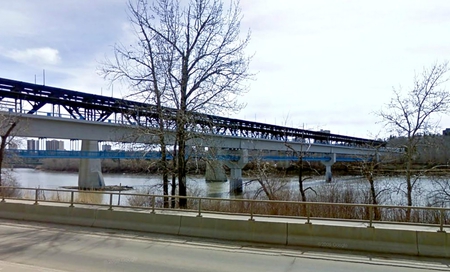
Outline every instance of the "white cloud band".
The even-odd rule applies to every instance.
[[[48,47],[44,47],[40,48],[30,48],[23,50],[18,50],[16,49],[8,51],[3,55],[17,62],[24,63],[35,66],[50,65],[54,65],[58,64],[61,60],[58,50]]]

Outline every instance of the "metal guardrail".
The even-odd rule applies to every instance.
[[[29,201],[37,205],[41,202],[46,202],[68,204],[68,208],[77,205],[92,205],[102,207],[107,207],[110,211],[116,208],[145,209],[154,214],[157,210],[175,210],[181,212],[195,212],[199,218],[204,214],[209,213],[247,216],[249,220],[255,220],[255,217],[263,217],[304,219],[306,224],[312,224],[312,220],[345,221],[365,223],[369,228],[373,228],[376,223],[436,227],[438,232],[445,232],[444,228],[450,228],[450,208],[435,207],[402,206],[342,203],[308,202],[238,199],[230,199],[188,196],[184,197],[134,193],[128,193],[120,191],[91,191],[14,187],[0,186],[1,202],[5,202],[9,199]],[[180,210],[178,203],[182,198],[187,200],[187,207]],[[127,203],[121,202],[121,197],[127,197]],[[175,204],[175,208],[169,208],[172,200]],[[409,213],[409,222],[407,219]]]

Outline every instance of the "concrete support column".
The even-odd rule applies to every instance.
[[[206,163],[205,182],[225,182],[227,181],[227,177],[222,162],[218,160],[217,155],[218,157],[218,152],[217,148],[211,148],[211,147],[206,151],[208,155],[207,154],[208,161],[207,159]]]
[[[230,193],[234,195],[237,195],[242,194],[243,190],[242,177],[242,171],[243,165],[242,167],[230,168]]]
[[[331,183],[332,181],[332,168],[331,170],[332,165],[336,162],[336,154],[334,153],[332,154],[331,155],[331,160],[327,161],[321,161],[321,163],[325,165],[326,169],[325,174],[325,180],[327,183]]]
[[[78,185],[80,189],[97,189],[105,187],[105,185],[101,169],[101,159],[80,159],[79,172],[78,181]],[[98,145],[97,141],[82,140],[81,151],[99,151]]]
[[[237,159],[232,158],[224,162],[230,169],[230,194],[235,194],[233,195],[241,194],[243,190],[242,179],[242,169],[248,162],[248,150],[227,150],[223,151],[223,155],[226,155],[232,157],[237,157]]]
[[[216,160],[206,161],[206,165],[205,180],[207,182],[227,182],[227,178],[223,164],[219,161]]]

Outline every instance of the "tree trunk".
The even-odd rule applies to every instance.
[[[164,208],[168,208],[169,206],[169,196],[168,198],[169,192],[169,180],[168,178],[169,172],[167,160],[167,156],[166,147],[165,143],[163,143],[164,139],[164,137],[161,142],[161,162],[163,170],[162,174],[163,182],[163,187],[164,203]]]
[[[11,134],[14,129],[17,125],[17,122],[12,122],[10,126],[3,136],[2,134],[0,138],[1,139],[0,148],[0,186],[3,186],[2,173],[2,169],[4,157],[4,153],[6,148],[7,140],[7,139]]]
[[[173,196],[176,196],[176,190],[177,186],[176,182],[177,177],[176,172],[177,174],[177,150],[178,146],[176,141],[173,148],[172,171],[172,177],[171,196],[172,194],[171,203],[171,208],[176,208],[176,198]]]
[[[0,151],[0,186],[3,186],[2,174],[3,166],[4,153],[6,145],[6,136],[1,136]]]
[[[368,178],[370,185],[371,204],[376,205],[378,205],[377,196],[375,185],[375,182],[373,177],[370,173]],[[380,220],[381,218],[381,216],[378,208],[376,207],[374,207],[374,219],[376,220]]]
[[[179,201],[179,205],[181,209],[187,208],[187,200],[185,197],[187,196],[186,179],[186,155],[187,125],[188,122],[187,117],[188,112],[187,111],[188,96],[187,93],[189,77],[188,67],[189,59],[189,54],[190,50],[188,41],[186,52],[182,59],[182,71],[180,91],[180,107],[177,113],[177,130],[178,152],[178,160],[177,164],[178,168],[178,175],[179,193],[178,191],[180,197]]]
[[[180,209],[181,208],[187,208],[187,199],[185,198],[187,194],[186,181],[186,147],[185,136],[184,125],[183,128],[180,128],[178,134],[178,153],[177,157],[178,159],[177,163],[178,171],[178,181],[179,191],[178,193],[180,197],[179,202]]]
[[[305,202],[307,201],[306,196],[306,194],[303,185],[303,162],[302,158],[300,158],[298,164],[299,162],[299,180],[298,178],[299,186],[299,190],[301,194],[302,201]]]
[[[412,156],[409,150],[408,151],[408,155],[407,153],[408,159],[407,157],[406,174],[407,194],[407,206],[411,207],[413,204],[412,196],[412,192],[413,188],[411,180],[411,174]],[[406,211],[406,215],[405,219],[408,223],[411,219],[411,209],[407,209]]]

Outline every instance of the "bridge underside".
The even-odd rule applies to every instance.
[[[19,124],[14,132],[15,136],[24,137],[55,138],[60,139],[76,139],[97,144],[96,148],[85,148],[80,152],[98,152],[98,141],[143,143],[158,145],[159,139],[157,131],[148,129],[145,134],[136,132],[141,127],[83,120],[69,119],[47,116],[30,115],[14,115]],[[296,160],[299,154],[317,154],[311,157],[306,156],[304,160],[314,160],[323,162],[327,168],[326,180],[331,181],[331,166],[335,161],[335,157],[344,159],[351,155],[355,161],[372,155],[378,151],[372,148],[355,147],[344,145],[334,145],[318,143],[306,143],[302,141],[295,141],[285,142],[267,139],[255,139],[228,135],[198,134],[198,138],[190,139],[187,144],[200,149],[205,148],[223,150],[246,150],[250,151],[254,150],[270,152],[291,152],[295,156],[278,157],[278,160]],[[83,159],[81,163],[84,172],[80,172],[80,187],[87,188],[95,188],[104,186],[103,180],[99,166],[93,166],[89,159]],[[229,187],[232,192],[239,192],[242,188],[241,170],[243,165],[232,163],[241,160],[240,156],[235,157],[225,154],[222,159],[232,170],[231,180],[234,185]],[[173,131],[166,131],[167,145],[173,144],[175,138]],[[265,160],[274,160],[278,156],[265,155]],[[0,112],[0,115],[12,117],[10,112]],[[245,160],[250,159],[247,155]]]
[[[18,125],[13,134],[19,137],[29,137],[85,140],[119,142],[129,142],[151,144],[159,144],[158,130],[147,129],[145,133],[136,133],[142,128],[135,126],[124,125],[109,123],[51,117],[35,115],[18,115],[14,115],[18,121]],[[257,139],[226,135],[204,134],[199,133],[197,138],[190,139],[186,144],[190,146],[216,148],[257,150],[280,151],[291,151],[309,153],[334,154],[340,155],[365,156],[376,153],[375,148],[369,148],[354,146],[324,144],[320,143],[307,143],[300,141],[282,141],[266,139]],[[175,143],[175,136],[173,131],[167,131],[165,137],[169,145]],[[0,111],[0,116],[9,117],[12,113]]]

